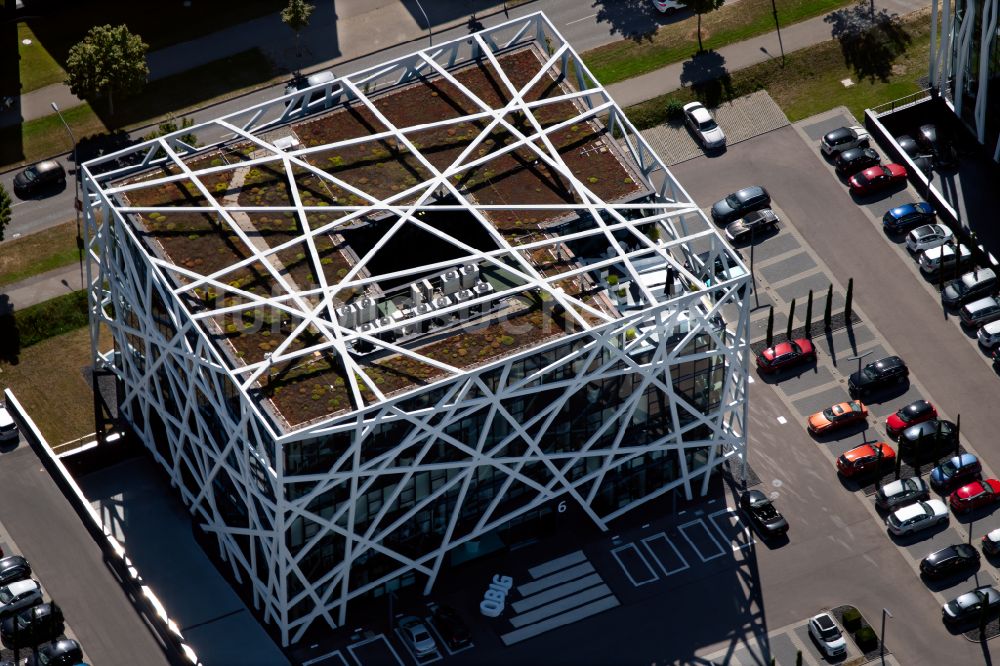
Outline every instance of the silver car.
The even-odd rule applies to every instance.
[[[437,647],[435,641],[422,621],[413,616],[405,616],[398,621],[398,627],[408,645],[417,657],[423,657],[431,654],[437,651]]]
[[[894,509],[929,497],[929,489],[926,483],[919,477],[901,479],[884,485],[876,492],[876,502],[879,507],[885,509]]]
[[[913,533],[940,524],[947,524],[949,520],[949,513],[946,504],[938,499],[931,499],[901,508],[890,514],[886,521],[889,531],[898,536]]]
[[[690,102],[683,107],[686,123],[702,146],[707,150],[720,149],[726,146],[726,136],[709,111],[699,102]]]
[[[951,230],[946,226],[939,224],[927,224],[916,228],[909,232],[906,238],[907,248],[914,254],[927,249],[941,246],[951,241],[953,234]]]
[[[36,581],[29,579],[14,582],[0,589],[0,616],[4,617],[24,608],[33,606],[42,602],[42,594],[40,586]]]

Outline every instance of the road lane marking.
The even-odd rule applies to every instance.
[[[597,16],[597,14],[595,13],[582,18],[571,21],[565,24],[566,26],[581,22]]]
[[[783,425],[787,423],[787,419],[786,418],[782,416],[778,416],[777,419],[778,423]]]

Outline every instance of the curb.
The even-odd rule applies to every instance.
[[[328,61],[302,73],[308,75],[332,67],[345,65],[397,47],[423,40],[428,35],[422,35],[419,37],[411,38],[370,52],[352,57],[332,64]],[[208,110],[229,102],[240,99],[275,86],[274,80],[282,77],[275,77],[267,83],[249,89],[234,96],[191,109],[182,114],[175,114],[178,118]],[[438,32],[442,32],[453,29],[467,22],[467,19],[457,19],[442,26]],[[153,122],[126,130],[130,137],[133,133],[157,127],[160,122]],[[69,151],[37,159],[34,163],[50,159],[61,158],[68,159],[73,151]],[[0,176],[4,176],[12,172],[22,169],[28,163],[24,162],[16,166],[0,169]],[[489,18],[509,10],[501,7],[476,18]],[[535,3],[539,0],[524,0],[515,7],[519,7]]]

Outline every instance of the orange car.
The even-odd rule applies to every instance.
[[[876,442],[872,444],[864,444],[847,451],[837,459],[837,469],[845,477],[859,476],[874,472],[878,469],[879,465],[890,468],[894,465],[896,453],[886,442]],[[881,449],[881,456],[878,454]]]
[[[853,400],[853,401],[836,404],[820,412],[815,413],[808,418],[808,430],[814,434],[823,434],[853,423],[867,419],[868,409],[861,401]]]

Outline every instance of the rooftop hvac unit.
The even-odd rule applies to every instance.
[[[456,302],[463,302],[471,299],[475,296],[471,289],[462,289],[456,293],[453,297]]]
[[[369,297],[365,297],[356,304],[358,311],[358,321],[362,324],[373,321],[377,315],[377,310],[375,300]]]
[[[388,317],[380,317],[373,322],[372,322],[375,330],[375,334],[378,339],[389,342],[395,341],[396,335],[396,329],[392,329],[393,320]]]
[[[428,314],[434,311],[434,307],[428,303],[422,303],[414,308],[414,316],[417,317]],[[422,333],[427,331],[430,326],[429,318],[414,323],[416,331]]]
[[[489,294],[493,292],[493,288],[491,284],[485,281],[481,281],[476,283],[473,289],[475,296],[480,297]]]
[[[479,278],[479,266],[476,264],[467,264],[462,266],[459,272],[460,274],[460,284],[462,289],[471,289]]]
[[[429,301],[433,296],[433,287],[428,279],[424,279],[419,282],[419,286],[422,293],[422,301]]]
[[[374,346],[370,341],[360,338],[355,340],[355,350],[360,353],[369,353],[374,351]],[[373,333],[373,323],[363,323],[358,328],[359,332],[365,333],[369,335]]]
[[[435,299],[433,303],[436,310],[442,310],[455,304],[453,297],[449,296],[443,296]],[[443,313],[439,316],[435,318],[435,323],[439,325],[443,325],[452,319],[457,313],[453,312]]]
[[[413,311],[409,309],[400,309],[402,310],[397,310],[392,313],[392,319],[395,323],[399,324],[412,317],[413,315]],[[408,336],[413,334],[415,329],[413,323],[402,323],[396,330],[398,331],[398,335],[402,337]]]
[[[418,282],[410,285],[410,296],[411,302],[414,306],[419,304],[424,301],[422,289]]]
[[[350,328],[354,328],[357,324],[357,308],[353,305],[347,305],[336,309],[336,315],[338,324],[343,327]]]
[[[445,272],[442,276],[442,293],[446,296],[453,294],[460,289],[460,276],[458,270],[452,270]]]

